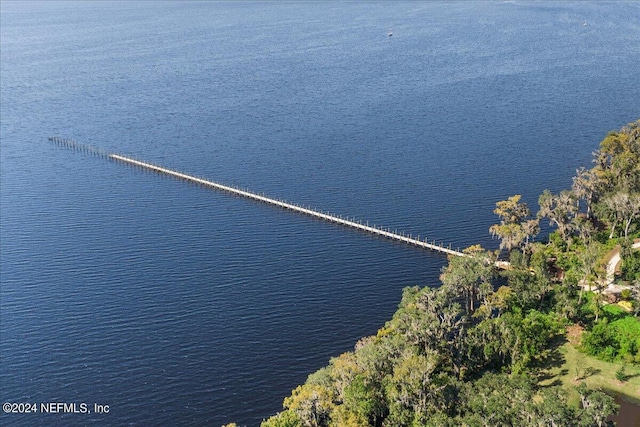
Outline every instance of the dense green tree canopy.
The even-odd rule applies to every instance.
[[[511,263],[505,271],[496,269],[495,254],[476,246],[466,249],[465,256],[452,256],[441,273],[441,287],[405,288],[396,314],[373,336],[360,340],[353,351],[332,359],[328,366],[311,375],[285,399],[283,411],[263,422],[263,427],[303,427],[532,426],[605,426],[607,417],[617,410],[612,398],[603,393],[580,385],[575,391],[581,400],[577,406],[568,403],[567,390],[559,386],[541,387],[538,381],[540,366],[553,355],[566,326],[576,322],[586,326],[582,349],[599,357],[614,359],[622,357],[631,363],[640,363],[640,323],[633,315],[609,321],[599,294],[585,294],[585,289],[601,287],[606,281],[603,261],[609,238],[617,236],[622,239],[627,268],[633,269],[629,240],[636,229],[640,216],[640,125],[638,121],[608,135],[594,154],[595,167],[578,169],[571,188],[554,194],[546,190],[539,198],[540,209],[535,219],[518,194],[498,203],[494,211],[501,221],[490,228],[491,233],[501,239],[500,247],[510,253]],[[546,244],[530,241],[538,233],[538,221],[545,217],[557,230]],[[640,283],[635,282],[627,291],[631,298],[640,295]],[[639,296],[635,314],[640,311]]]

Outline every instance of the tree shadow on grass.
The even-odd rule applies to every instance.
[[[626,382],[637,377],[640,377],[640,373],[636,373],[632,374],[625,374],[622,379],[623,382]]]
[[[561,347],[567,342],[566,336],[560,336],[551,341],[545,357],[540,360],[538,367],[544,369],[557,368],[561,366],[565,363],[565,358],[564,354],[560,351]]]
[[[553,373],[553,370],[561,367],[565,362],[565,356],[559,349],[567,342],[565,337],[559,337],[552,342],[544,357],[538,360],[534,367],[537,372],[537,378],[538,382],[548,381],[554,379],[550,384],[545,385],[545,387],[560,385],[561,383],[560,379],[555,377],[565,375],[568,373],[567,369],[563,369],[558,373]]]
[[[544,385],[540,385],[541,388],[555,387],[559,387],[563,385],[562,381],[558,378],[555,378],[553,381],[545,383]],[[554,376],[550,376],[551,379]]]
[[[586,379],[594,375],[596,375],[601,373],[601,370],[596,368],[590,367],[586,367],[584,370],[584,374],[583,374],[581,379]]]

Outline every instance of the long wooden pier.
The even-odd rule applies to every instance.
[[[119,162],[207,187],[296,212],[329,222],[341,225],[410,245],[451,255],[460,256],[469,256],[459,250],[453,250],[449,244],[448,248],[443,243],[429,242],[426,238],[422,240],[418,237],[413,237],[410,233],[409,235],[378,226],[368,224],[354,219],[345,218],[310,208],[267,197],[256,193],[225,185],[141,161],[122,155],[105,152],[83,144],[76,143],[75,141],[51,136],[49,140],[63,146],[107,158]]]

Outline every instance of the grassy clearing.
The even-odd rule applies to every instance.
[[[543,380],[539,383],[543,386],[554,385],[562,385],[569,393],[570,402],[579,403],[579,397],[574,388],[584,381],[591,388],[623,395],[629,400],[640,405],[640,367],[628,364],[604,362],[579,352],[571,343],[567,342],[558,348],[558,356],[554,365],[547,368]],[[620,382],[616,377],[616,373],[624,364],[626,381]]]

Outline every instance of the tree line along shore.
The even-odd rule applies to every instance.
[[[440,275],[441,286],[405,288],[397,312],[375,335],[360,339],[353,350],[330,360],[329,365],[312,374],[283,401],[283,411],[263,421],[262,427],[281,427],[554,426],[613,426],[609,418],[618,408],[610,394],[614,391],[640,403],[640,251],[634,249],[634,240],[640,237],[640,120],[608,134],[593,153],[593,167],[579,167],[569,188],[556,194],[545,190],[538,200],[539,210],[534,214],[518,194],[496,203],[497,222],[488,231],[501,242],[496,252],[475,245],[464,250],[468,257],[450,256]],[[544,241],[536,240],[542,221],[548,221],[554,231]],[[508,268],[496,269],[497,257],[510,260]],[[618,254],[617,270],[607,265],[614,253]]]

